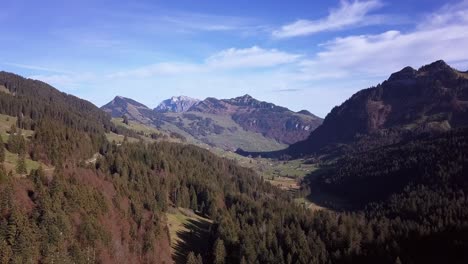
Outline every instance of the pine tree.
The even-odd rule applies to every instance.
[[[214,245],[213,252],[213,259],[214,259],[213,263],[218,264],[224,264],[225,262],[226,255],[226,251],[223,240],[222,240],[218,238],[215,243]]]
[[[0,135],[0,162],[4,162],[5,160],[5,146],[2,138]]]
[[[187,260],[186,263],[189,264],[198,264],[198,262],[194,252],[192,251],[191,250],[187,256]]]
[[[10,246],[9,246],[5,240],[0,240],[0,263],[10,263],[10,260],[13,256],[13,252]]]
[[[190,208],[195,211],[199,210],[198,209],[198,202],[197,195],[194,188],[192,187],[194,186],[191,186],[190,191]]]
[[[18,157],[17,163],[16,166],[16,172],[19,174],[27,174],[27,169],[25,159],[25,154],[20,154]]]
[[[395,261],[395,264],[402,264],[402,263],[399,257],[397,257]]]
[[[10,152],[17,153],[18,148],[17,144],[16,139],[17,130],[15,125],[12,125],[9,131],[9,137],[7,143],[8,149]]]
[[[203,264],[203,260],[201,254],[198,254],[197,257],[197,264]]]

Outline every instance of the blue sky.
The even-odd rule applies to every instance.
[[[320,116],[325,116],[333,106],[338,105],[358,90],[377,84],[387,78],[391,73],[409,65],[416,68],[441,58],[460,70],[468,70],[468,1],[413,0],[397,1],[384,0],[296,1],[103,1],[94,0],[64,1],[3,0],[0,12],[0,69],[47,82],[61,90],[81,97],[101,106],[117,95],[130,97],[153,108],[161,101],[174,95],[185,95],[201,99],[206,97],[229,98],[248,93],[261,100],[269,101],[296,110],[306,109]]]

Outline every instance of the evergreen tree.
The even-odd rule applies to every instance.
[[[223,240],[222,240],[218,238],[215,243],[214,245],[213,252],[213,259],[214,259],[213,263],[218,264],[224,264],[225,262],[226,255],[226,251]]]
[[[198,202],[197,195],[194,188],[192,187],[194,186],[191,186],[190,191],[190,208],[195,211],[199,210],[198,209]]]
[[[197,257],[197,264],[203,264],[203,260],[201,254],[198,254]]]
[[[5,146],[2,138],[0,135],[0,163],[5,161]]]
[[[402,264],[402,263],[399,257],[397,257],[395,261],[395,264]]]
[[[186,264],[198,264],[198,262],[194,252],[192,251],[191,250],[187,256],[187,259]]]
[[[16,166],[16,172],[19,174],[27,174],[27,169],[25,159],[25,154],[23,153],[18,156],[18,158]]]

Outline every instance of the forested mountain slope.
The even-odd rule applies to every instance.
[[[286,152],[293,156],[310,154],[319,152],[324,147],[328,148],[345,144],[357,145],[358,148],[370,148],[394,143],[418,134],[426,133],[433,134],[468,125],[468,79],[465,74],[452,68],[442,61],[436,61],[417,70],[407,67],[391,75],[389,79],[374,87],[362,90],[355,94],[341,105],[333,109],[326,117],[323,123],[318,129],[314,130],[306,140],[290,146]]]

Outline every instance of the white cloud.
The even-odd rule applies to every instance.
[[[341,0],[340,5],[338,8],[330,10],[329,15],[325,18],[317,20],[308,20],[302,19],[290,24],[282,26],[279,30],[273,31],[273,36],[279,38],[284,38],[308,35],[320,32],[327,31],[341,30],[342,29],[358,25],[365,25],[381,23],[384,18],[383,16],[372,15],[368,15],[369,12],[379,8],[384,4],[379,0],[360,1],[358,0],[351,2],[345,0]]]
[[[414,31],[404,32],[394,30],[372,35],[357,35],[341,38],[337,38],[322,45],[323,51],[317,53],[315,57],[302,63],[302,75],[312,77],[360,78],[367,78],[387,76],[391,73],[409,65],[417,68],[422,65],[441,59],[451,63],[463,61],[468,61],[468,54],[465,49],[468,45],[468,0],[454,6],[447,6],[427,17],[439,18],[441,19],[428,19],[416,27]]]
[[[460,23],[464,24],[468,23],[468,0],[464,0],[456,4],[448,4],[444,6],[437,12],[431,14],[427,16],[424,22],[419,25],[419,28],[422,29],[434,28],[447,25],[447,24],[451,24]]]
[[[206,63],[209,66],[213,68],[246,68],[267,67],[271,67],[294,62],[299,59],[301,55],[284,52],[273,49],[268,50],[255,46],[244,49],[239,49],[231,48],[217,53],[207,58]]]

